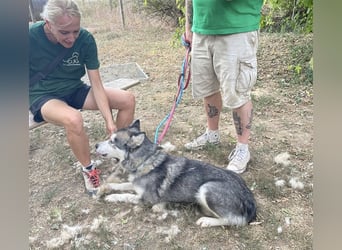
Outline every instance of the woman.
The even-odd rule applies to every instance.
[[[89,193],[93,194],[99,185],[99,171],[91,159],[90,152],[89,139],[83,124],[83,119],[79,109],[90,110],[99,110],[104,118],[107,132],[110,135],[118,129],[128,126],[133,121],[135,108],[135,96],[128,91],[110,88],[104,88],[100,76],[96,42],[92,34],[80,27],[81,14],[76,3],[71,0],[49,0],[45,6],[41,15],[44,20],[31,25],[29,30],[30,46],[29,62],[30,74],[30,79],[41,71],[61,53],[67,48],[67,51],[60,63],[44,78],[34,82],[30,82],[29,94],[30,108],[36,122],[46,121],[64,127],[69,145],[75,156],[81,164],[86,188]],[[84,83],[81,79],[87,71],[90,82],[90,86]],[[113,119],[112,109],[118,109],[115,123]]]

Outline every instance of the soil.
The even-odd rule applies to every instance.
[[[149,206],[107,203],[102,199],[93,199],[85,193],[82,177],[79,166],[68,145],[63,128],[48,124],[30,131],[29,168],[29,199],[30,229],[29,233],[30,249],[312,249],[313,229],[313,84],[307,84],[288,67],[299,63],[294,61],[293,46],[312,44],[312,35],[261,33],[258,57],[258,79],[252,93],[254,106],[254,117],[250,147],[252,158],[247,170],[242,176],[255,195],[258,206],[257,222],[242,228],[234,227],[200,228],[194,222],[200,216],[195,206],[175,206],[172,212],[160,214],[152,212]],[[142,130],[153,140],[158,125],[170,110],[177,90],[177,81],[185,51],[181,46],[172,47],[173,30],[159,25],[142,25],[137,28],[128,25],[126,29],[100,27],[88,24],[88,28],[92,30],[98,43],[99,55],[103,67],[114,64],[137,63],[150,78],[129,89],[136,97],[136,112],[135,117],[141,121]],[[169,142],[177,148],[171,153],[209,162],[224,168],[228,164],[227,157],[235,145],[235,133],[230,111],[224,109],[221,116],[220,127],[222,141],[219,146],[206,148],[200,151],[186,151],[183,145],[205,130],[205,116],[201,101],[192,99],[190,87],[185,90],[170,127],[162,143]],[[103,161],[99,167],[104,181],[117,166],[110,161],[99,158],[94,151],[95,144],[107,137],[101,115],[96,111],[82,111],[89,138],[94,160]]]

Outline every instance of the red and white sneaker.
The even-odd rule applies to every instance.
[[[82,171],[83,176],[85,183],[85,187],[87,191],[90,195],[96,195],[97,191],[97,189],[100,185],[100,178],[99,173],[100,175],[100,170],[99,170],[93,165],[92,169],[91,170],[87,170],[83,168]]]

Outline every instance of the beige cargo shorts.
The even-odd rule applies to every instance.
[[[259,32],[257,31],[227,35],[203,35],[195,33],[193,35],[191,60],[192,82],[192,93],[194,98],[203,98],[221,91],[222,96],[223,106],[233,109],[240,107],[251,99],[251,88],[255,85],[257,77],[257,60],[256,56],[258,44]]]

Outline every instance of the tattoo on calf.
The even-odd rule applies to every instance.
[[[233,117],[234,123],[236,130],[236,131],[238,135],[242,135],[244,128],[242,123],[241,118],[237,113],[238,112],[233,112]],[[250,131],[252,124],[253,114],[253,110],[252,108],[248,123],[245,127],[245,129],[249,129]]]
[[[213,106],[212,107],[209,103],[208,106],[208,114],[209,118],[211,118],[218,115],[219,111],[218,111],[217,107]]]
[[[251,113],[249,119],[249,121],[247,125],[246,124],[246,129],[251,129],[252,125],[253,115],[253,110],[252,108]]]
[[[242,135],[243,130],[241,122],[241,118],[242,117],[238,116],[237,112],[233,112],[233,118],[236,131],[238,135]]]

